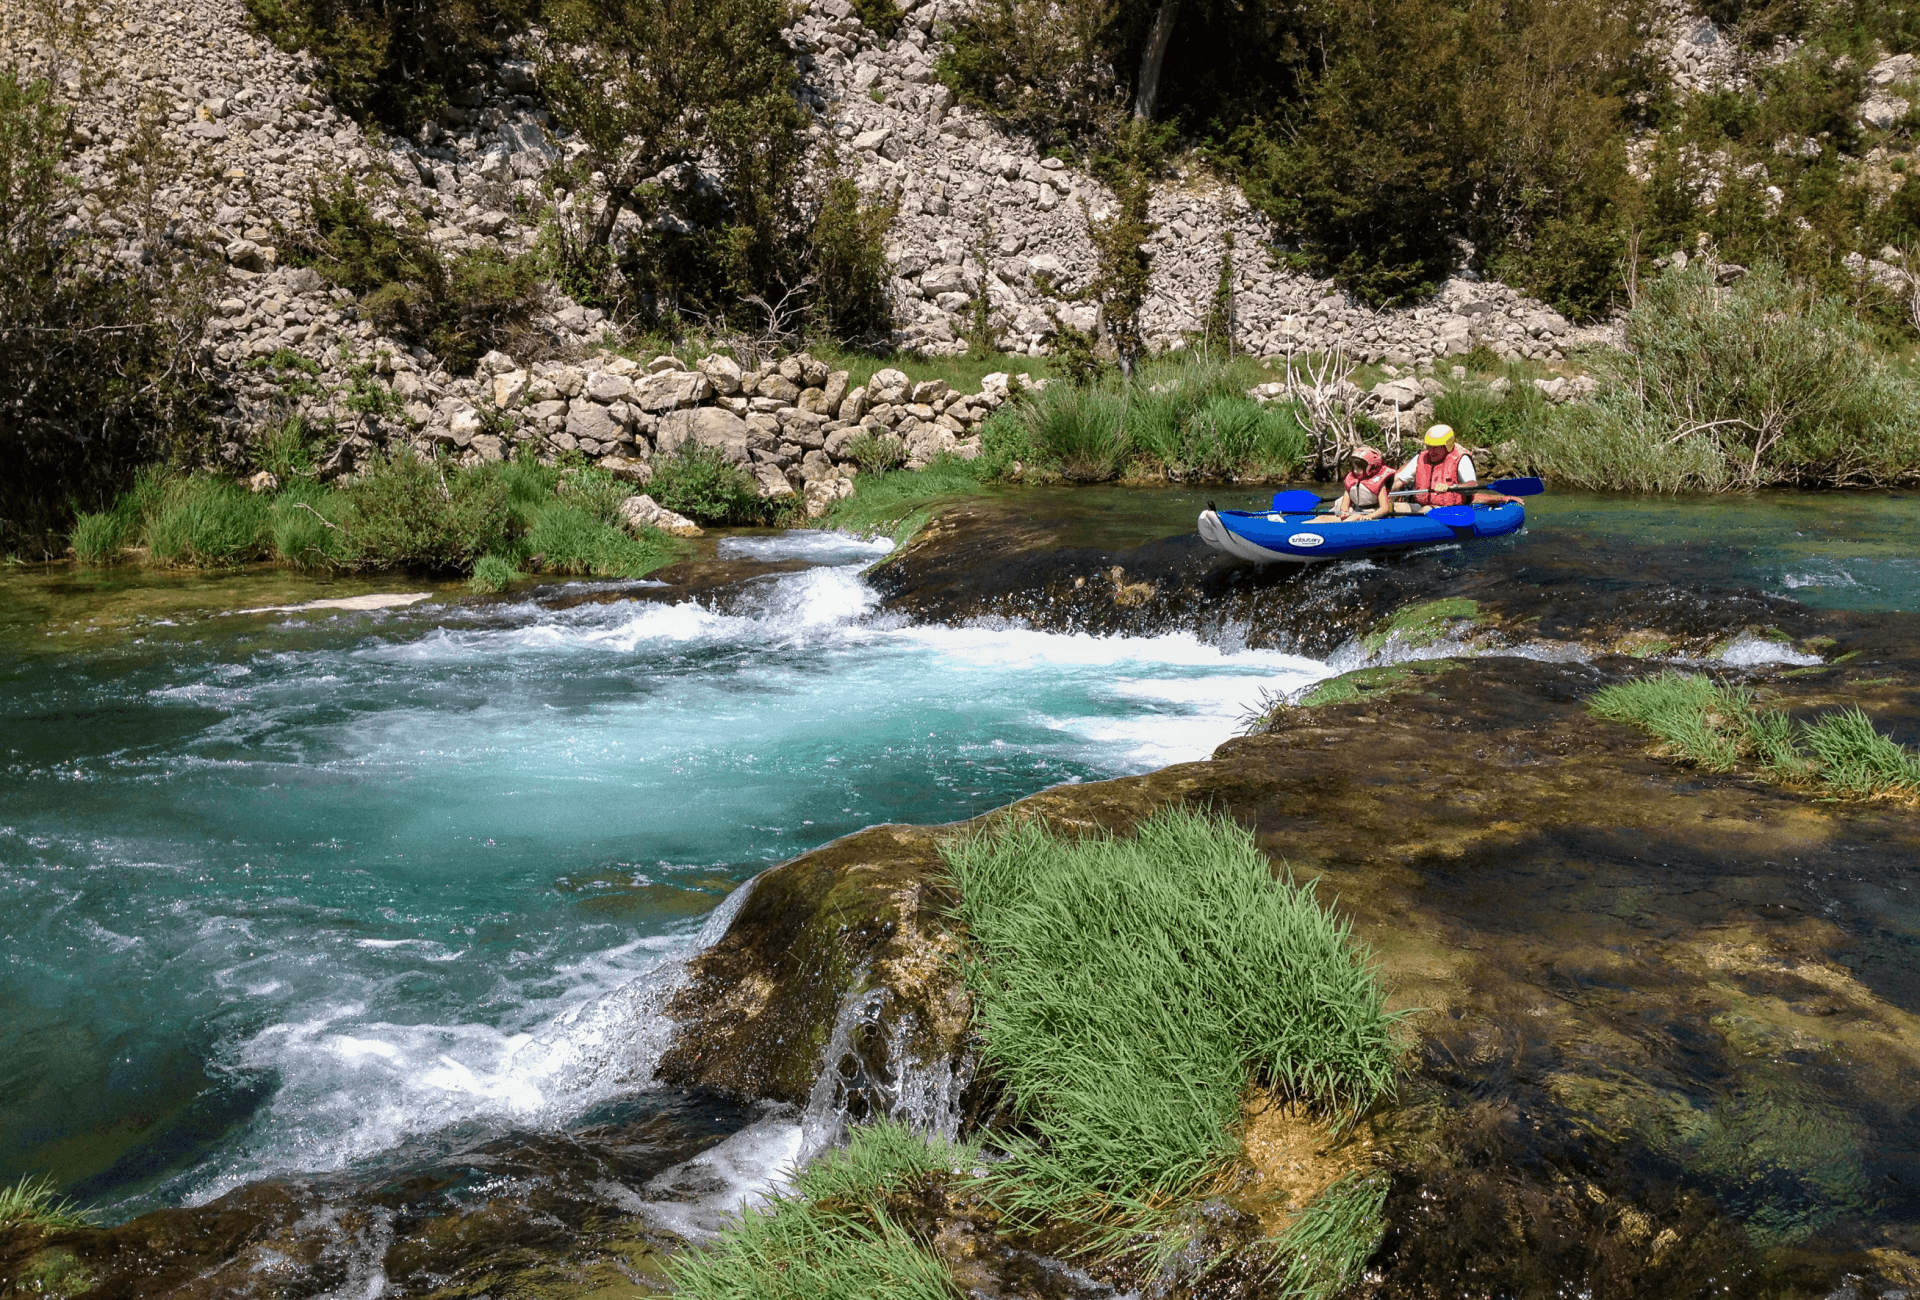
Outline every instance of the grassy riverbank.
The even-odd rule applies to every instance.
[[[972,949],[967,972],[984,1067],[1005,1090],[1002,1113],[979,1148],[930,1142],[888,1125],[856,1131],[851,1148],[803,1173],[791,1195],[673,1266],[681,1293],[698,1297],[853,1294],[907,1297],[951,1295],[951,1267],[916,1224],[915,1191],[930,1181],[1002,1232],[1070,1232],[1069,1250],[1164,1261],[1204,1231],[1185,1210],[1239,1179],[1250,1097],[1286,1105],[1338,1131],[1392,1088],[1399,1043],[1368,955],[1309,887],[1275,879],[1271,862],[1241,826],[1203,814],[1163,810],[1126,837],[1062,838],[1035,821],[949,842],[942,850]],[[1250,1244],[1299,1296],[1327,1296],[1352,1279],[1378,1240],[1383,1184],[1360,1171],[1332,1180],[1275,1235]]]
[[[635,490],[600,469],[548,467],[528,460],[460,467],[403,453],[376,463],[366,473],[331,486],[298,479],[283,489],[255,492],[223,476],[146,470],[109,511],[80,515],[71,534],[75,557],[83,564],[104,565],[132,556],[163,567],[222,569],[268,559],[308,571],[355,572],[401,569],[469,573],[479,589],[496,590],[526,570],[608,577],[641,577],[683,554],[683,545],[655,529],[629,528],[619,506]]]

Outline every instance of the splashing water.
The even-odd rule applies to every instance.
[[[876,598],[851,563],[770,578],[732,612],[633,601],[553,612],[528,605],[473,614],[431,606],[320,623],[217,620],[155,652],[0,658],[7,780],[0,788],[0,886],[6,893],[0,1041],[11,1120],[0,1140],[0,1179],[49,1168],[73,1193],[133,1210],[205,1198],[265,1173],[343,1169],[421,1135],[458,1126],[554,1126],[604,1100],[647,1089],[666,1032],[658,1014],[706,917],[734,886],[770,864],[876,821],[954,821],[1058,781],[1102,778],[1207,755],[1262,692],[1297,688],[1329,670],[1292,654],[1224,649],[1184,634],[1114,639],[990,627],[914,627],[875,612]],[[871,560],[878,550],[827,536],[783,543],[839,563]]]

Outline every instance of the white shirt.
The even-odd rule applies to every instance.
[[[1394,480],[1396,486],[1403,486],[1413,484],[1415,477],[1416,467],[1423,453],[1418,453],[1402,468],[1395,473]],[[1463,454],[1457,463],[1458,482],[1467,483],[1477,483],[1477,476],[1470,455]]]

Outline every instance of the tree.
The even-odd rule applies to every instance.
[[[624,208],[653,208],[675,178],[669,172],[695,173],[724,136],[736,153],[740,113],[757,116],[772,130],[791,130],[800,111],[781,112],[779,102],[791,103],[796,76],[791,53],[781,35],[787,12],[780,0],[561,0],[549,8],[554,52],[541,64],[540,80],[561,121],[588,146],[590,163],[605,176],[606,202],[591,229],[591,244],[605,248]]]

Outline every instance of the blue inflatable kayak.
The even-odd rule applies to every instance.
[[[1524,506],[1517,500],[1499,504],[1442,507],[1426,515],[1397,515],[1377,520],[1334,521],[1331,516],[1301,513],[1218,510],[1210,508],[1199,515],[1200,538],[1214,548],[1254,562],[1289,561],[1322,561],[1370,552],[1432,545],[1479,537],[1494,537],[1516,532],[1525,522]]]

